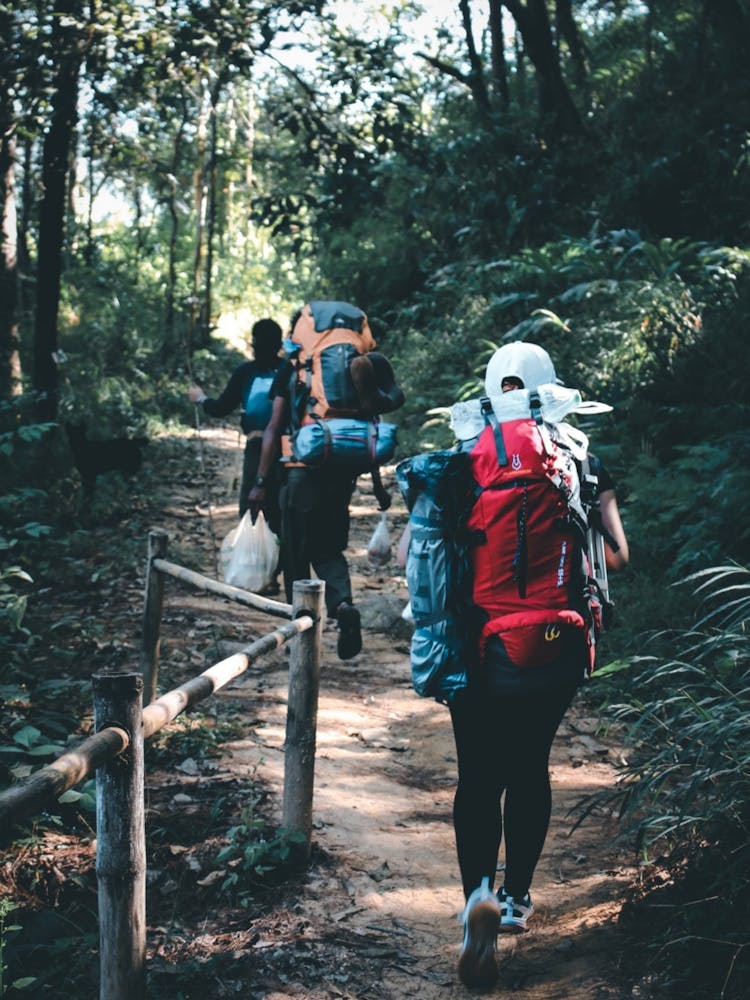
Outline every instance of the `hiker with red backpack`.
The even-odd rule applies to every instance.
[[[411,662],[415,690],[448,704],[456,743],[458,776],[453,815],[458,859],[466,903],[462,916],[464,935],[458,965],[459,979],[469,987],[490,988],[497,980],[497,932],[523,932],[534,912],[529,887],[545,841],[551,813],[549,756],[554,735],[577,690],[593,671],[596,641],[609,608],[606,570],[621,570],[628,562],[628,549],[611,476],[588,451],[586,435],[563,420],[570,413],[610,409],[600,404],[584,404],[578,392],[560,385],[550,356],[538,345],[516,342],[497,349],[486,368],[485,397],[452,407],[452,426],[459,443],[453,450],[418,456],[399,465],[396,473],[410,513],[406,569],[414,626]],[[499,852],[504,837],[504,883],[493,892]]]
[[[380,420],[381,415],[401,405],[404,399],[386,359],[378,353],[365,312],[350,303],[335,301],[312,301],[293,316],[288,340],[283,344],[289,358],[278,371],[271,388],[272,414],[264,434],[258,472],[250,497],[251,513],[265,507],[268,476],[278,464],[281,468],[281,530],[286,596],[291,603],[293,581],[310,577],[311,566],[324,582],[327,613],[338,625],[337,655],[345,661],[356,656],[362,648],[360,614],[354,605],[348,565],[345,556],[349,535],[349,505],[359,473],[370,471],[378,484],[377,467],[392,457],[396,446],[396,426]],[[382,510],[391,502],[380,486],[377,493]]]

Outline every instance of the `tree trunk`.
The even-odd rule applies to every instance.
[[[177,245],[179,230],[179,217],[177,209],[177,178],[181,153],[181,147],[187,115],[186,111],[183,107],[183,115],[173,143],[171,168],[167,176],[170,187],[167,203],[170,220],[170,228],[168,258],[167,283],[165,302],[165,326],[166,336],[165,340],[170,344],[173,340],[175,321],[175,298],[177,275]]]
[[[554,130],[561,135],[579,134],[582,130],[582,122],[563,78],[559,63],[559,57],[553,38],[545,0],[528,0],[525,4],[518,0],[503,0],[504,4],[511,13],[522,36],[525,49],[535,69],[540,113],[551,122]]]
[[[528,99],[527,96],[527,69],[526,54],[520,33],[517,28],[514,34],[514,46],[516,66],[516,76],[519,107],[524,110],[527,108]]]
[[[197,164],[194,171],[194,191],[195,237],[190,317],[187,348],[189,357],[192,353],[196,340],[196,329],[199,328],[202,299],[199,292],[202,267],[205,229],[206,198],[205,177],[206,135],[207,128],[205,101],[202,98],[196,132],[197,146]]]
[[[489,26],[491,42],[491,61],[493,89],[499,97],[503,108],[507,110],[509,103],[509,96],[506,59],[505,58],[505,41],[503,27],[503,5],[502,0],[490,0],[489,7],[490,15]]]
[[[37,266],[36,321],[34,341],[34,361],[33,384],[36,391],[43,394],[39,409],[41,420],[55,420],[57,412],[57,365],[54,357],[58,348],[58,312],[60,295],[66,195],[66,181],[77,120],[77,105],[79,74],[83,53],[77,23],[81,13],[81,0],[59,0],[53,29],[52,48],[57,60],[51,104],[50,124],[43,143],[42,181]]]
[[[704,0],[704,22],[713,24],[721,38],[729,59],[732,72],[742,76],[746,76],[750,49],[750,12],[746,13],[738,0]]]
[[[489,102],[481,60],[477,51],[474,41],[469,0],[458,0],[466,39],[470,68],[468,81],[476,103],[481,110],[486,111],[489,106]]]
[[[224,76],[220,74],[211,92],[210,105],[210,130],[208,159],[206,231],[206,255],[204,297],[201,310],[201,342],[203,347],[209,347],[211,331],[212,285],[215,234],[217,219],[217,159],[218,131],[217,110],[220,93],[224,83]]]
[[[21,191],[21,207],[17,237],[18,262],[19,274],[28,276],[30,259],[28,248],[28,235],[32,210],[33,197],[32,193],[33,161],[33,139],[29,136],[25,136],[23,140],[23,159]],[[25,312],[22,293],[19,305],[22,312]]]
[[[15,152],[14,130],[9,103],[4,92],[0,94],[0,213],[1,235],[0,269],[0,400],[18,396],[22,392],[17,309],[18,304],[17,229],[14,178]]]
[[[586,90],[588,73],[586,65],[586,58],[584,46],[573,14],[571,0],[556,0],[556,22],[559,39],[564,40],[569,50],[573,69],[573,76],[576,83],[582,90]]]
[[[84,258],[87,265],[92,267],[95,257],[95,246],[93,232],[93,207],[96,194],[95,171],[95,164],[98,126],[95,107],[93,107],[89,118],[90,126],[87,154],[87,209]]]

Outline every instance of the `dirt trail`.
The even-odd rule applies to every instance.
[[[250,998],[398,998],[416,996],[428,1000],[470,996],[454,975],[461,929],[456,917],[462,905],[451,820],[456,762],[446,708],[416,696],[410,687],[408,639],[366,629],[362,654],[344,664],[335,655],[335,632],[329,623],[324,633],[314,804],[314,861],[309,873],[275,911],[237,925],[229,935],[234,955],[247,948],[279,960],[265,965],[267,987],[247,991]],[[553,816],[549,838],[532,887],[537,914],[527,935],[501,940],[501,974],[496,996],[512,989],[531,999],[624,997],[617,976],[618,937],[615,924],[632,857],[614,844],[616,826],[604,816],[589,819],[573,833],[569,811],[584,794],[614,782],[613,756],[617,751],[596,736],[597,720],[577,705],[561,727],[552,756]],[[251,735],[230,745],[231,757],[221,762],[221,769],[241,779],[253,768],[275,788],[281,790],[287,673],[283,649],[252,669],[218,697],[254,720]],[[365,604],[377,593],[393,594],[406,601],[405,582],[394,563],[381,572],[367,566],[365,548],[378,516],[366,477],[354,501],[350,551],[355,598]],[[221,472],[212,493],[226,499],[236,465],[237,434],[213,428],[203,432],[204,453]],[[222,603],[220,610],[253,635],[269,630],[269,619]],[[214,527],[219,540],[235,522],[234,502],[214,509]],[[395,543],[407,516],[396,492],[389,520]],[[164,526],[178,542],[184,521],[167,505]],[[168,598],[171,603],[207,609],[216,602],[192,595]],[[286,966],[280,952],[292,939],[296,942]]]

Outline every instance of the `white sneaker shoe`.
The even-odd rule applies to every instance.
[[[462,917],[464,929],[464,938],[458,962],[458,974],[462,983],[468,987],[489,988],[495,985],[498,977],[496,938],[500,926],[501,912],[499,900],[489,888],[489,880],[486,876],[479,887],[472,892],[466,904]]]
[[[525,931],[527,927],[527,922],[535,911],[528,892],[523,898],[515,898],[509,895],[504,887],[498,893],[500,912],[500,931],[506,933],[515,933]]]

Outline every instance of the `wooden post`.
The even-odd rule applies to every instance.
[[[146,914],[145,899],[146,877],[143,741],[141,704],[143,681],[140,673],[100,673],[93,676],[95,727],[97,731],[113,725],[125,730],[129,736],[128,750],[97,769],[97,848],[96,869],[98,881],[100,963],[100,1000],[144,1000],[146,993]]]
[[[144,678],[143,698],[145,706],[155,699],[157,692],[160,633],[164,587],[164,576],[154,568],[154,560],[166,556],[168,537],[166,533],[159,531],[150,531],[148,539],[148,553],[146,573],[144,611],[143,615],[141,647],[139,658],[139,666]]]
[[[312,833],[312,812],[322,625],[324,613],[324,585],[323,581],[301,580],[293,583],[293,618],[308,615],[314,620],[315,626],[291,639],[285,749],[282,824],[286,832],[304,835],[304,842],[293,846],[295,860],[306,862],[310,856]]]

